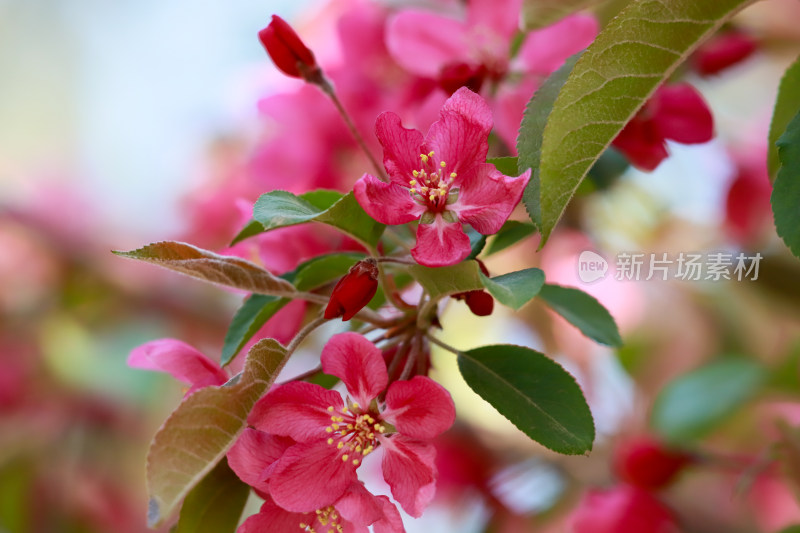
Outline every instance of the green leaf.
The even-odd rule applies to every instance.
[[[534,225],[527,223],[512,220],[508,220],[503,226],[499,232],[494,237],[489,244],[485,254],[487,256],[491,255],[507,248],[535,233],[536,229]]]
[[[251,220],[234,238],[231,242],[229,246],[233,246],[246,239],[259,234],[265,231],[264,226],[259,222],[255,220]]]
[[[291,300],[266,295],[254,294],[247,298],[241,307],[237,310],[225,335],[220,364],[225,367],[239,352],[244,346],[264,325],[270,319]]]
[[[248,354],[244,369],[236,384],[227,384],[221,387],[212,386],[204,388],[187,397],[167,419],[153,439],[147,456],[147,478],[149,495],[148,524],[153,528],[168,519],[179,502],[195,487],[226,453],[246,425],[246,419],[255,402],[265,393],[272,384],[288,358],[285,348],[273,339],[263,339],[253,346]]]
[[[486,160],[486,162],[494,165],[498,171],[505,175],[514,177],[519,176],[520,173],[518,169],[518,157],[498,157],[496,158],[490,158]]]
[[[549,76],[527,104],[521,124],[517,141],[518,161],[518,174],[529,168],[532,169],[531,178],[523,194],[523,203],[532,221],[537,228],[541,227],[540,186],[539,169],[543,136],[546,125],[560,90],[566,81],[580,55],[576,54],[569,58],[559,69]]]
[[[538,294],[544,284],[545,278],[544,272],[537,268],[530,268],[490,278],[480,273],[482,282],[491,295],[501,303],[517,311]]]
[[[781,530],[779,533],[800,533],[800,525],[793,525]]]
[[[523,27],[527,30],[531,30],[548,26],[558,21],[567,16],[601,3],[607,0],[525,0],[522,7]]]
[[[354,264],[366,256],[361,253],[343,253],[341,254],[330,254],[319,256],[307,262],[299,267],[294,278],[294,282],[298,290],[305,291],[315,289],[335,280],[345,275]]]
[[[542,246],[546,241],[583,178],[599,156],[653,93],[700,44],[743,7],[755,0],[720,0],[708,1],[686,0],[634,0],[604,28],[579,59],[553,105],[542,139],[539,170]],[[519,151],[521,165],[523,151]]]
[[[608,311],[592,296],[578,289],[549,284],[545,284],[538,295],[551,308],[580,330],[583,334],[599,343],[611,346],[622,346],[622,341],[616,323]]]
[[[241,481],[228,465],[227,461],[224,457],[186,497],[182,506],[178,523],[174,533],[234,533],[249,495],[250,487]]]
[[[785,132],[790,122],[800,111],[800,57],[798,57],[786,71],[780,83],[774,108],[768,136],[768,149],[767,160],[770,179],[774,180],[779,169],[780,165],[778,150],[776,143],[781,135]]]
[[[409,266],[409,272],[420,284],[423,288],[434,300],[457,293],[484,289],[481,279],[479,267],[476,261],[470,260],[450,266],[433,268],[420,265]]]
[[[467,227],[465,232],[470,241],[471,252],[466,259],[475,259],[481,252],[485,246],[487,241],[487,236],[481,234],[471,227]]]
[[[202,280],[255,293],[282,296],[291,296],[296,292],[292,284],[287,281],[277,277],[261,267],[242,258],[231,256],[222,256],[186,243],[170,241],[164,241],[147,245],[139,249],[127,252],[113,251],[116,255],[148,262]]]
[[[651,417],[651,426],[666,439],[677,442],[701,437],[709,431],[719,422],[731,414],[755,394],[766,377],[766,373],[762,366],[750,360],[738,358],[728,358],[719,360],[678,378],[665,387],[657,397],[654,404]]]
[[[350,192],[318,217],[317,221],[331,225],[352,236],[370,247],[374,247],[380,238],[386,226],[377,222],[366,213],[355,198],[354,193]]]
[[[328,224],[350,235],[370,247],[375,247],[385,227],[374,220],[361,208],[352,192],[343,196],[336,191],[318,190],[298,196],[285,191],[273,191],[263,194],[257,201],[254,207],[254,219],[262,224],[265,231],[312,221]]]
[[[595,433],[591,412],[580,388],[573,377],[554,361],[540,353],[525,347],[510,345],[495,345],[482,347],[459,354],[458,363],[461,374],[472,389],[533,440],[558,453],[574,455],[586,453],[592,449]]]
[[[795,256],[800,258],[800,111],[790,122],[785,132],[777,142],[781,165],[774,183],[771,198],[772,209],[777,233]]]

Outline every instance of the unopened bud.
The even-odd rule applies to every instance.
[[[319,83],[322,79],[322,73],[311,50],[306,46],[289,24],[277,15],[273,15],[270,24],[259,32],[259,39],[267,52],[277,67],[288,76],[304,79],[312,83]]]
[[[346,275],[341,278],[334,288],[324,314],[324,319],[331,319],[341,316],[343,321],[349,320],[371,301],[378,288],[378,268],[375,259],[370,258],[357,262]]]

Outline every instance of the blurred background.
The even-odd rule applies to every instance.
[[[373,149],[372,126],[379,111],[394,109],[411,125],[426,126],[447,94],[434,81],[418,78],[382,44],[386,19],[410,4],[361,0],[233,2],[0,0],[0,533],[146,532],[145,454],[151,437],[184,393],[171,377],[126,366],[129,350],[151,339],[181,338],[215,358],[241,296],[115,257],[109,251],[132,249],[153,241],[174,239],[221,251],[249,217],[248,208],[260,193],[277,188],[298,192],[318,187],[348,189],[367,167],[330,104],[303,83],[283,77],[267,59],[255,36],[275,12],[292,22],[319,58]],[[796,493],[800,479],[800,264],[776,237],[769,208],[770,187],[765,168],[767,130],[780,76],[800,50],[800,1],[764,0],[745,10],[731,25],[754,42],[754,51],[723,71],[706,77],[688,67],[678,74],[702,92],[714,115],[716,138],[702,145],[669,145],[671,156],[650,174],[628,167],[619,154],[609,156],[582,189],[546,248],[536,254],[537,237],[492,256],[486,265],[495,274],[539,264],[551,282],[577,286],[598,298],[618,321],[626,345],[616,351],[593,343],[564,321],[534,303],[515,315],[497,306],[491,318],[474,317],[462,303],[452,305],[444,319],[446,341],[463,349],[498,341],[529,345],[555,358],[579,379],[595,416],[598,438],[591,457],[557,457],[529,440],[464,386],[449,354],[435,351],[433,376],[453,392],[459,414],[458,426],[440,442],[441,487],[435,503],[422,519],[406,521],[408,531],[578,531],[582,514],[632,505],[614,455],[643,435],[676,444],[692,453],[692,463],[675,483],[651,492],[640,506],[673,528],[652,531],[771,533],[800,522]],[[762,254],[758,279],[709,281],[603,279],[588,285],[577,277],[578,256],[588,249],[612,261],[620,252]],[[677,425],[652,420],[656,402],[677,403]],[[464,6],[444,0],[415,6],[457,14]],[[622,3],[611,1],[595,11],[602,25]],[[501,139],[495,139],[495,155],[511,154]]]

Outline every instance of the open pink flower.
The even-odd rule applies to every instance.
[[[190,386],[186,396],[201,388],[212,385],[221,385],[228,381],[229,377],[220,365],[187,343],[174,339],[167,338],[148,342],[132,350],[127,361],[129,367],[167,372],[180,381]]]
[[[708,142],[713,136],[713,117],[707,105],[700,94],[691,85],[684,83],[660,87],[639,112],[625,127],[612,143],[614,147],[621,151],[635,167],[648,171],[654,170],[668,155],[666,144],[667,139],[686,144],[694,144]]]
[[[677,521],[673,512],[665,505],[647,491],[636,487],[621,485],[605,491],[593,490],[586,493],[571,517],[572,529],[575,533],[678,533]]]
[[[354,482],[347,488],[342,496],[333,504],[311,512],[300,513],[288,511],[277,505],[271,499],[267,499],[258,513],[250,517],[238,528],[237,533],[295,533],[301,531],[356,533],[369,533],[368,525],[372,525],[375,533],[404,533],[404,528],[398,511],[386,496],[374,496],[365,489],[361,483]]]
[[[303,513],[325,508],[338,500],[357,479],[356,471],[364,457],[379,447],[385,449],[381,468],[394,497],[411,516],[419,517],[435,493],[435,449],[428,441],[452,426],[455,415],[453,402],[446,390],[428,377],[418,376],[409,381],[396,381],[387,389],[384,402],[375,400],[386,388],[388,381],[387,369],[380,351],[363,336],[353,333],[343,333],[333,337],[321,352],[322,371],[340,377],[350,394],[346,404],[339,393],[305,382],[293,382],[277,387],[258,402],[248,418],[249,424],[260,431],[292,439],[298,443],[287,449],[269,469],[268,492],[277,505],[289,511]]]
[[[419,219],[416,247],[410,253],[419,264],[433,267],[455,264],[466,258],[470,252],[469,239],[463,230],[462,223],[468,223],[478,232],[488,235],[497,232],[518,203],[530,176],[530,169],[517,179],[503,175],[491,164],[485,163],[488,147],[488,135],[492,127],[491,111],[485,101],[469,89],[461,88],[446,101],[440,112],[440,118],[429,129],[426,138],[417,130],[403,128],[397,114],[386,112],[377,117],[376,133],[384,149],[384,164],[392,181],[385,183],[366,173],[355,185],[354,190],[359,204],[376,220],[385,224],[403,224]]]

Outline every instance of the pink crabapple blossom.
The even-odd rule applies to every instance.
[[[356,471],[365,457],[378,448],[383,448],[382,471],[396,501],[412,516],[419,517],[434,495],[436,478],[434,447],[429,441],[450,427],[455,419],[455,408],[448,391],[428,377],[417,376],[408,381],[397,381],[388,386],[387,369],[380,350],[360,334],[348,332],[333,336],[321,353],[322,371],[341,378],[349,394],[346,402],[338,392],[305,382],[292,382],[276,387],[258,402],[248,417],[248,423],[255,429],[268,434],[293,439],[296,443],[286,449],[268,469],[267,490],[276,504],[288,511],[302,513],[323,509],[337,501],[357,479]],[[385,400],[376,400],[385,390]]]
[[[204,387],[212,385],[221,385],[228,381],[229,377],[225,371],[217,363],[201,352],[187,343],[174,339],[165,338],[148,342],[139,346],[131,351],[127,362],[129,367],[151,370],[162,371],[168,373],[180,381],[191,386],[186,393],[187,396]]]
[[[446,101],[440,112],[440,119],[430,126],[426,138],[417,130],[403,128],[399,117],[391,112],[382,113],[376,121],[376,134],[384,149],[384,165],[391,179],[388,184],[366,173],[355,185],[354,190],[357,201],[371,217],[384,224],[405,224],[418,219],[417,243],[410,253],[422,265],[434,267],[457,264],[470,254],[470,243],[461,223],[469,224],[480,233],[489,235],[497,232],[517,205],[530,178],[530,169],[517,178],[504,176],[491,164],[485,162],[488,150],[488,135],[492,127],[491,112],[486,102],[478,95],[466,88],[461,88]]]

